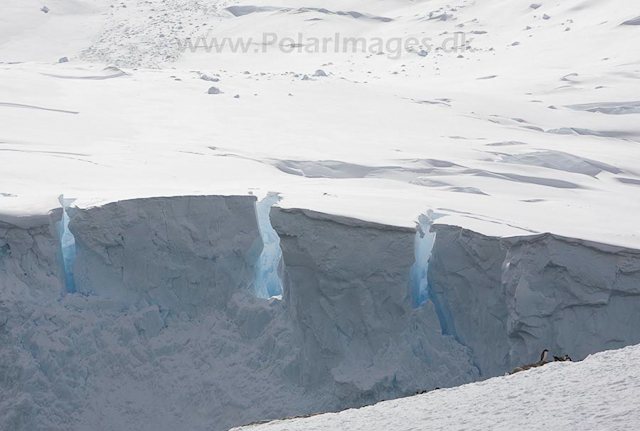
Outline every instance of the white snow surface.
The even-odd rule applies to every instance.
[[[428,393],[380,403],[372,406],[303,418],[273,421],[260,425],[234,428],[234,431],[303,431],[326,430],[407,431],[420,429],[439,430],[482,430],[486,429],[497,430],[570,429],[575,430],[635,430],[640,420],[640,411],[637,407],[637,398],[640,394],[640,345],[608,351],[592,355],[580,362],[557,362],[527,371],[452,388],[432,391]]]
[[[61,193],[83,207],[127,198],[175,195],[280,193],[283,207],[301,207],[399,226],[411,226],[429,207],[444,215],[438,222],[463,226],[485,234],[504,236],[546,232],[640,249],[636,216],[640,210],[640,123],[638,119],[640,60],[637,51],[629,48],[640,27],[621,24],[639,16],[636,3],[627,0],[546,2],[534,10],[529,0],[384,1],[227,1],[173,0],[169,1],[51,0],[46,14],[35,0],[5,0],[0,18],[0,217],[17,211],[24,215],[47,212]],[[460,53],[404,51],[398,60],[392,53],[284,53],[276,46],[261,46],[263,33],[275,33],[279,38],[303,36],[385,38],[429,37],[436,47],[457,31],[466,33],[469,49]],[[255,38],[249,53],[178,52],[176,38]],[[207,94],[212,84],[201,77],[217,78],[220,94]],[[314,76],[319,68],[328,76]]]

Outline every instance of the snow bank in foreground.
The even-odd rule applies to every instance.
[[[529,371],[449,389],[444,389],[408,398],[380,403],[373,406],[313,417],[271,422],[266,424],[239,428],[235,430],[304,431],[345,429],[369,431],[386,430],[406,431],[420,429],[438,430],[467,429],[479,430],[486,429],[499,430],[530,429],[633,430],[640,421],[640,411],[637,407],[637,400],[640,395],[640,346],[632,346],[620,350],[608,351],[593,355],[578,363],[564,362],[554,363]]]

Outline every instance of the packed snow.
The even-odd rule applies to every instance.
[[[0,214],[17,207],[24,213],[47,212],[60,194],[76,199],[80,206],[134,197],[195,194],[281,194],[283,207],[301,207],[407,227],[430,208],[444,215],[438,222],[465,226],[486,234],[505,236],[546,232],[639,248],[637,226],[640,149],[635,94],[640,93],[637,51],[628,48],[640,27],[625,24],[639,13],[631,1],[568,1],[531,8],[529,1],[379,2],[240,3],[188,0],[115,2],[104,0],[49,3],[46,15],[38,2],[11,0],[3,3],[0,30],[0,110],[2,117],[2,192],[14,197],[0,197]],[[398,52],[392,42],[377,56],[363,49],[309,53],[296,51],[298,33],[308,46],[312,37],[384,39],[430,38],[429,45]],[[247,53],[233,53],[225,44],[219,52],[175,48],[189,38],[252,41]],[[263,45],[262,36],[274,33],[279,39],[271,45]],[[293,53],[283,52],[286,37],[294,38]],[[454,46],[455,36],[460,46],[455,53],[436,48]],[[221,94],[207,94],[214,79]],[[69,63],[57,63],[65,55]]]

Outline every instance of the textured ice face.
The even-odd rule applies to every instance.
[[[547,347],[555,355],[568,354],[573,358],[582,359],[594,352],[640,343],[640,312],[640,251],[621,248],[547,234],[535,236],[502,240],[507,249],[502,278],[503,288],[506,296],[508,313],[507,327],[510,343],[510,356],[512,363],[521,363]]]
[[[3,293],[20,295],[27,294],[36,296],[49,295],[59,295],[63,289],[63,269],[61,264],[59,236],[55,226],[61,224],[62,210],[54,210],[48,216],[32,223],[16,223],[12,220],[0,221],[0,287]]]
[[[280,236],[285,264],[285,302],[300,348],[296,382],[308,388],[335,387],[332,395],[344,405],[352,405],[400,396],[421,389],[464,382],[477,378],[477,371],[471,363],[466,349],[450,337],[442,336],[433,304],[428,300],[422,308],[413,309],[410,290],[415,252],[416,229],[389,226],[309,211],[274,208],[271,213],[272,224]]]
[[[260,271],[262,244],[254,198],[213,196],[139,199],[84,209],[68,209],[78,252],[74,267],[77,293],[65,292],[60,242],[52,241],[48,249],[59,269],[58,291],[42,301],[11,300],[3,288],[1,309],[8,318],[0,329],[0,358],[11,364],[0,394],[0,416],[19,429],[73,430],[95,425],[95,411],[105,411],[104,420],[116,427],[133,424],[138,429],[170,430],[184,425],[194,430],[222,429],[260,419],[354,407],[434,387],[460,384],[478,378],[466,349],[449,337],[440,335],[438,319],[430,302],[414,310],[409,292],[416,230],[361,222],[357,220],[302,212],[274,212],[273,222],[281,237],[289,277],[284,300],[257,298],[252,288]],[[57,220],[52,234],[66,235],[63,220]],[[3,266],[8,262],[3,251]]]
[[[95,419],[119,428],[170,430],[185,426],[192,430],[222,429],[260,419],[344,409],[502,374],[515,365],[537,361],[542,348],[579,359],[592,352],[639,342],[636,329],[640,295],[640,254],[636,251],[547,235],[510,239],[484,236],[468,230],[436,224],[421,239],[415,228],[390,226],[301,209],[275,208],[264,218],[274,196],[256,207],[253,196],[186,196],[122,201],[99,207],[68,210],[78,252],[74,267],[78,294],[64,288],[64,229],[61,211],[30,225],[0,224],[0,362],[9,365],[0,369],[0,419],[14,429],[80,430],[99,426]],[[277,257],[274,231],[280,239],[285,271],[283,300],[265,299]]]
[[[509,368],[508,353],[509,349],[506,326],[507,310],[504,293],[501,284],[502,266],[506,253],[501,247],[499,239],[488,237],[456,227],[443,225],[434,226],[435,244],[429,267],[429,280],[431,297],[436,306],[442,327],[443,333],[452,335],[461,343],[471,349],[474,364],[478,367],[483,377],[501,375]]]
[[[70,208],[70,229],[75,236],[77,256],[74,266],[75,278],[78,292],[120,299],[125,305],[154,304],[169,308],[170,312],[177,315],[183,312],[192,317],[208,309],[224,307],[235,292],[248,290],[253,282],[259,257],[263,247],[254,207],[255,196],[193,196],[187,197],[140,199],[119,202],[84,210]]]
[[[474,363],[485,377],[500,375],[513,367],[537,361],[542,350],[548,348],[553,356],[568,354],[575,359],[582,359],[594,352],[640,343],[640,336],[635,329],[640,323],[637,311],[640,307],[640,255],[637,251],[556,236],[550,234],[506,239],[488,237],[457,227],[438,225],[436,229],[436,240],[429,270],[429,282],[442,324],[443,332],[450,334],[471,350]]]

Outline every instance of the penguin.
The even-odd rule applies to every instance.
[[[547,359],[549,351],[548,349],[544,349],[541,354],[540,360],[539,363],[543,363],[547,361]]]
[[[542,366],[548,363],[547,359],[549,351],[548,349],[544,349],[541,353],[540,357],[540,361],[537,362],[537,363],[525,365],[518,367],[517,367],[509,373],[507,374],[514,374],[521,371],[529,370],[529,369]]]
[[[572,361],[572,360],[569,355],[565,355],[560,357],[554,356],[554,360],[557,361]]]

